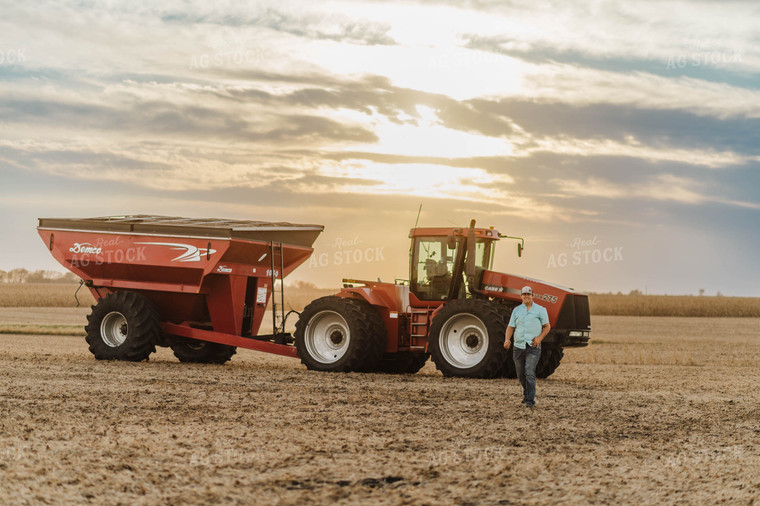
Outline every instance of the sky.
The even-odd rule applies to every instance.
[[[284,221],[325,225],[311,260],[288,278],[336,288],[344,277],[388,280],[408,278],[409,228],[420,226],[466,226],[471,221],[526,240],[523,257],[517,258],[515,240],[500,241],[493,270],[528,276],[587,291],[760,296],[760,31],[760,5],[754,2],[668,1],[597,1],[339,2],[64,1],[0,2],[0,229],[3,249],[0,268],[60,269],[36,233],[37,218],[146,214]]]

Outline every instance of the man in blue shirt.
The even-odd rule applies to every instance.
[[[515,364],[517,376],[523,388],[523,404],[532,409],[535,405],[536,381],[536,369],[541,353],[540,343],[546,336],[550,329],[548,315],[545,308],[533,302],[533,294],[531,286],[524,286],[521,291],[522,304],[514,308],[511,314],[510,321],[507,328],[504,346],[508,351],[511,345],[511,340],[514,334],[514,342],[513,359]]]

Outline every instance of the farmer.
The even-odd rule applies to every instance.
[[[523,388],[523,404],[530,409],[535,406],[536,380],[536,368],[540,357],[541,349],[540,344],[550,330],[548,315],[545,308],[533,302],[533,292],[531,286],[524,286],[521,291],[522,304],[513,309],[506,333],[504,348],[509,350],[514,333],[514,343],[513,358],[518,379]]]

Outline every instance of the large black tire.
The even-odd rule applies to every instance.
[[[559,365],[564,353],[563,349],[560,347],[549,347],[545,348],[542,348],[538,364],[536,370],[536,377],[544,379],[553,374]]]
[[[127,291],[120,291],[108,295],[100,300],[92,309],[91,314],[87,316],[89,322],[85,328],[90,352],[99,360],[141,361],[148,359],[151,353],[155,352],[155,344],[161,340],[161,331],[158,312],[150,300],[138,293]]]
[[[517,377],[516,367],[515,366],[513,356],[513,346],[511,346],[509,350],[506,350],[506,356],[504,364],[500,376],[505,378],[512,379],[516,379]]]
[[[432,359],[444,376],[491,378],[500,376],[505,366],[507,351],[503,348],[507,322],[503,318],[502,309],[498,303],[481,299],[464,299],[449,302],[437,313],[432,322],[429,333],[429,348]]]
[[[365,301],[334,296],[327,296],[316,300],[307,305],[296,324],[295,343],[301,362],[310,370],[337,372],[369,372],[378,370],[386,344],[386,330],[378,311]]]
[[[390,374],[415,374],[424,366],[428,359],[429,355],[424,353],[414,353],[406,351],[392,354],[386,354],[381,361],[378,367],[378,372]]]
[[[236,352],[236,347],[222,344],[179,337],[171,337],[169,344],[174,354],[181,362],[223,364],[229,361]]]
[[[506,350],[505,359],[502,370],[499,375],[499,376],[510,379],[516,379],[517,375],[513,357],[513,346],[510,346],[509,350]],[[517,305],[516,303],[502,299],[498,299],[497,302],[505,323],[505,330],[508,325],[511,317],[512,312]]]

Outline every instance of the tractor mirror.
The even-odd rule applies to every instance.
[[[453,234],[448,236],[447,242],[447,246],[449,250],[453,250],[456,249],[457,245],[456,237]]]
[[[517,252],[519,258],[520,256],[521,258],[522,254],[523,247],[521,243],[518,243],[517,246]]]

